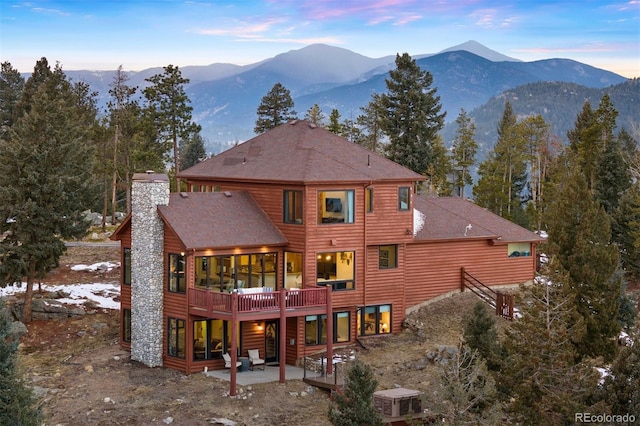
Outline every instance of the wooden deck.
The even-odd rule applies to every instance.
[[[319,388],[328,389],[333,391],[339,388],[343,388],[345,384],[343,375],[335,373],[331,375],[318,375],[308,376],[305,374],[303,381],[308,384]],[[309,371],[305,371],[306,374]]]

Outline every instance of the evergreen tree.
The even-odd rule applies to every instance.
[[[378,95],[374,93],[373,100],[366,106],[361,108],[362,114],[356,118],[356,123],[362,130],[362,137],[356,142],[360,145],[375,153],[382,154],[383,150],[380,141],[382,137],[382,131],[380,127],[380,120],[378,116],[378,111],[376,107]]]
[[[466,424],[489,425],[498,424],[502,416],[502,406],[497,400],[497,394],[494,379],[488,370],[485,361],[477,352],[463,344],[458,347],[454,356],[443,364],[439,379],[440,389],[434,396],[435,400],[428,402],[432,409],[441,417],[443,422],[458,425]]]
[[[464,322],[463,338],[465,343],[471,350],[478,351],[478,354],[486,361],[488,369],[495,372],[500,369],[502,362],[502,350],[498,338],[498,334],[495,325],[495,316],[489,310],[488,306],[483,301],[478,301],[474,306],[473,311],[465,317]]]
[[[0,284],[4,286],[21,282],[26,276],[26,291],[22,320],[28,323],[31,319],[31,308],[34,279],[42,277],[59,263],[59,259],[65,250],[63,239],[84,236],[88,227],[82,213],[90,204],[93,190],[91,176],[92,144],[88,141],[97,112],[86,107],[92,103],[77,98],[78,93],[67,80],[61,68],[57,66],[51,74],[31,96],[31,102],[25,112],[16,122],[7,137],[0,140],[0,207],[0,234],[7,235],[0,243]]]
[[[620,198],[631,186],[631,177],[624,158],[620,141],[616,138],[612,138],[606,145],[599,161],[597,175],[594,190],[594,197],[604,208],[608,215],[611,215],[618,206]]]
[[[329,123],[327,127],[327,130],[335,134],[341,134],[342,130],[340,120],[341,116],[338,110],[334,108],[331,112],[329,118]]]
[[[206,158],[206,154],[204,140],[199,133],[194,135],[191,139],[184,141],[181,145],[181,170],[185,170],[201,162]]]
[[[260,134],[265,132],[289,121],[297,118],[297,114],[294,109],[294,104],[289,90],[284,87],[281,83],[276,83],[268,93],[262,97],[260,105],[258,106],[257,113],[258,117],[254,129],[255,134]]]
[[[432,158],[432,162],[428,165],[426,173],[427,179],[423,186],[424,192],[440,196],[450,196],[453,189],[451,184],[448,179],[452,169],[451,160],[441,138],[438,134],[431,144]]]
[[[557,166],[548,191],[549,197],[553,202],[548,204],[544,216],[544,220],[549,236],[544,250],[548,255],[557,257],[559,263],[568,274],[567,283],[576,301],[576,308],[581,315],[587,330],[587,337],[576,345],[580,358],[601,356],[610,361],[616,353],[615,340],[620,328],[616,320],[618,312],[622,281],[616,271],[619,265],[619,253],[617,247],[611,243],[611,233],[609,219],[604,210],[592,197],[584,177],[573,159],[573,155],[569,154],[564,156]]]
[[[452,166],[455,172],[454,184],[456,193],[461,197],[465,197],[465,186],[472,185],[473,181],[470,171],[471,167],[475,164],[475,158],[478,146],[475,140],[475,125],[464,109],[462,108],[456,120],[457,128],[456,133],[451,152],[452,162]]]
[[[425,175],[434,161],[433,144],[438,133],[444,125],[445,113],[441,113],[442,106],[435,88],[431,88],[433,77],[428,71],[423,71],[408,54],[396,55],[395,64],[396,68],[390,72],[386,82],[387,92],[374,98],[376,102],[377,116],[380,121],[380,127],[389,139],[385,149],[387,158],[420,174]]]
[[[553,159],[554,151],[551,145],[549,134],[549,126],[545,121],[541,115],[527,117],[517,125],[517,137],[524,141],[525,151],[525,159],[526,167],[529,172],[529,194],[528,215],[530,218],[529,222],[534,225],[534,229],[540,230],[542,225],[541,220],[541,214],[544,209],[544,186],[548,178],[548,171]]]
[[[570,288],[569,276],[553,256],[545,267],[546,280],[540,280],[529,286],[523,286],[518,297],[521,317],[510,323],[506,331],[505,344],[509,357],[500,375],[507,391],[508,410],[512,414],[514,422],[527,425],[552,425],[573,423],[575,412],[586,412],[596,386],[597,376],[592,368],[576,361],[578,356],[575,345],[587,336],[582,317],[576,310],[576,299]]]
[[[627,413],[635,416],[637,420],[640,415],[640,344],[638,344],[640,337],[640,332],[637,331],[630,336],[634,344],[624,347],[619,353],[612,365],[610,370],[610,374],[606,376],[599,395],[600,399],[604,401],[609,408],[612,414],[623,414]]]
[[[479,179],[473,191],[477,204],[488,209],[494,213],[523,225],[523,211],[522,204],[523,194],[526,184],[526,161],[524,140],[518,137],[517,128],[517,120],[510,103],[506,101],[504,111],[498,127],[498,139],[491,153],[479,166]]]
[[[6,127],[11,127],[17,117],[16,110],[16,105],[24,87],[25,81],[18,71],[12,67],[11,63],[7,62],[1,63],[0,78],[0,129]]]
[[[184,87],[190,80],[182,77],[182,73],[177,66],[167,65],[162,74],[157,74],[144,80],[152,84],[143,90],[144,95],[148,103],[147,112],[152,120],[156,131],[157,141],[167,151],[172,149],[175,180],[174,189],[180,191],[180,186],[178,176],[180,172],[179,145],[179,140],[187,140],[200,131],[201,127],[192,121],[192,108],[188,97],[185,92]]]
[[[345,386],[343,390],[339,390],[334,393],[333,403],[330,408],[329,414],[332,424],[336,426],[358,426],[362,425],[379,426],[383,425],[381,415],[373,408],[373,394],[376,390],[377,383],[373,371],[369,366],[358,360],[349,363],[347,369]]]
[[[613,238],[619,246],[622,265],[632,278],[640,278],[640,186],[636,183],[620,198],[619,204],[613,213]]]
[[[33,71],[28,79],[25,83],[21,94],[15,106],[15,116],[14,121],[22,115],[29,112],[34,97],[40,85],[49,79],[52,75],[52,71],[46,58],[43,57],[36,62]]]
[[[311,122],[317,126],[323,126],[325,117],[322,111],[318,105],[314,104],[306,113],[304,119]]]
[[[37,406],[36,401],[31,391],[20,378],[16,365],[19,340],[15,339],[11,334],[11,320],[5,308],[3,301],[0,297],[0,425],[36,426],[42,424],[42,414]]]

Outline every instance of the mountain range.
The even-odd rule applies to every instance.
[[[354,119],[361,114],[360,108],[370,102],[372,94],[386,92],[385,80],[389,71],[395,67],[395,56],[371,58],[338,47],[316,44],[287,52],[254,64],[242,66],[220,63],[203,66],[186,66],[180,68],[182,75],[191,81],[185,88],[193,107],[193,118],[202,128],[209,152],[218,153],[232,144],[251,138],[256,119],[256,111],[262,97],[278,82],[290,91],[299,117],[303,117],[314,104],[318,104],[326,117],[335,107],[343,119]],[[523,62],[496,52],[472,40],[434,54],[414,55],[415,63],[432,74],[434,87],[447,114],[447,126],[442,133],[448,145],[453,134],[451,127],[462,107],[477,121],[482,117],[482,130],[476,134],[482,145],[491,144],[492,132],[500,119],[505,99],[516,95],[505,95],[521,87],[527,87],[525,96],[530,99],[557,94],[552,87],[560,82],[573,85],[567,93],[574,93],[575,111],[567,111],[564,104],[550,102],[542,115],[548,120],[549,109],[561,108],[572,117],[572,125],[585,100],[589,100],[595,109],[604,90],[614,86],[627,84],[632,96],[624,99],[632,105],[623,107],[631,114],[630,120],[640,118],[640,90],[636,79],[629,80],[617,74],[568,59],[549,59],[530,62]],[[105,106],[115,71],[64,71],[72,79],[86,81],[99,95],[99,104]],[[145,79],[164,70],[160,67],[129,73],[128,85],[141,87],[147,86]],[[503,104],[496,116],[487,116],[487,106],[490,102]],[[561,128],[553,127],[563,138],[568,129],[564,123]],[[527,111],[514,107],[514,112],[527,116]],[[591,90],[586,95],[581,88]]]

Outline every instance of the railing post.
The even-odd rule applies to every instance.
[[[332,326],[333,328],[332,303],[332,286],[327,285],[327,309],[326,307],[327,314],[327,370],[326,368],[327,375],[333,374],[333,333]]]
[[[460,286],[460,291],[463,292],[464,292],[465,288],[465,268],[463,267],[461,267]]]

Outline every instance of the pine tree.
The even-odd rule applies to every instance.
[[[63,239],[84,236],[88,227],[82,213],[91,203],[94,189],[91,176],[93,152],[89,139],[95,122],[96,112],[91,106],[93,102],[78,98],[85,91],[76,89],[70,83],[58,65],[47,79],[40,83],[36,91],[30,95],[30,103],[6,137],[0,140],[0,232],[7,235],[0,243],[0,282],[2,286],[20,283],[26,276],[26,292],[22,320],[28,323],[31,319],[31,307],[34,279],[42,277],[59,263],[59,259],[65,250]]]
[[[341,116],[338,110],[338,109],[333,108],[331,112],[329,118],[329,123],[327,127],[327,130],[335,134],[341,134],[342,130],[340,120]]]
[[[484,302],[478,301],[469,315],[464,318],[464,325],[463,336],[465,344],[472,350],[478,351],[479,355],[486,361],[489,370],[494,371],[499,370],[502,364],[502,352],[495,324],[495,315],[489,312],[489,308]]]
[[[376,102],[377,116],[380,121],[380,127],[389,140],[385,150],[387,158],[420,174],[425,175],[434,161],[433,144],[438,133],[444,125],[445,113],[441,113],[442,106],[440,102],[440,97],[436,95],[437,89],[431,87],[434,77],[427,71],[423,71],[408,54],[396,55],[395,64],[396,68],[390,72],[386,82],[387,92],[375,97]]]
[[[291,97],[290,91],[284,87],[281,83],[276,83],[268,93],[262,97],[260,105],[258,106],[257,113],[258,117],[254,129],[255,134],[260,134],[265,132],[289,121],[297,118],[297,114],[294,109],[294,103]]]
[[[448,179],[452,169],[451,160],[441,138],[438,134],[431,144],[432,158],[432,162],[428,165],[426,173],[427,179],[423,186],[423,192],[441,196],[450,196],[453,190],[452,186]]]
[[[439,379],[440,389],[434,396],[435,400],[429,402],[430,408],[440,416],[443,422],[458,425],[466,424],[489,425],[498,424],[502,416],[502,406],[497,400],[498,395],[496,390],[495,381],[487,368],[485,360],[481,357],[477,351],[471,349],[466,344],[461,344],[453,357],[443,364]]]
[[[477,204],[488,209],[494,213],[523,225],[523,211],[522,204],[523,194],[526,184],[526,161],[524,140],[518,137],[517,130],[517,120],[510,103],[506,101],[504,112],[498,126],[498,139],[491,153],[479,166],[479,179],[473,191]]]
[[[613,239],[619,246],[622,265],[632,278],[640,278],[640,186],[636,183],[620,198],[619,204],[613,213],[613,222],[612,226],[613,234]]]
[[[31,391],[20,378],[16,365],[17,357],[18,340],[11,335],[11,322],[3,301],[0,297],[0,425],[11,425],[34,426],[42,424],[42,414],[37,406],[36,401]]]
[[[191,139],[184,141],[181,145],[181,152],[180,156],[181,160],[181,170],[185,170],[197,164],[206,159],[206,154],[204,140],[199,133],[194,135]]]
[[[471,167],[475,164],[475,158],[478,146],[475,140],[475,125],[464,109],[462,108],[456,120],[457,127],[455,139],[454,139],[451,152],[452,162],[452,166],[455,172],[455,178],[454,183],[456,190],[460,197],[465,197],[465,186],[472,185],[473,181],[470,171]]]
[[[25,81],[18,71],[12,67],[8,61],[1,64],[0,77],[0,129],[6,127],[11,127],[17,117],[16,105],[24,87]]]
[[[554,201],[547,206],[543,219],[549,235],[544,250],[548,255],[557,257],[559,263],[568,274],[567,283],[576,301],[576,308],[581,315],[587,330],[587,337],[576,345],[580,358],[601,356],[610,361],[616,353],[615,340],[621,326],[616,321],[622,282],[616,271],[619,265],[619,253],[617,247],[611,243],[611,233],[609,219],[604,210],[593,198],[585,179],[572,154],[569,153],[558,163],[548,190],[549,199]]]
[[[376,390],[377,383],[373,371],[369,366],[358,360],[348,363],[345,388],[341,391],[336,391],[334,394],[333,403],[330,408],[329,414],[332,424],[336,426],[358,426],[362,425],[379,426],[383,425],[381,415],[373,408],[373,394]]]
[[[612,414],[623,414],[627,413],[636,417],[640,416],[640,344],[638,344],[640,337],[640,330],[636,329],[636,332],[630,335],[633,344],[625,347],[621,350],[611,366],[610,373],[604,380],[599,396],[609,407]]]
[[[505,344],[508,354],[508,358],[500,375],[507,392],[508,409],[516,423],[530,425],[547,425],[568,424],[573,422],[575,413],[588,411],[590,398],[595,390],[597,378],[594,370],[590,367],[577,362],[576,344],[586,337],[586,329],[581,315],[577,312],[575,295],[569,287],[569,278],[556,259],[551,257],[544,270],[547,279],[537,281],[531,285],[522,287],[518,296],[521,317],[511,323],[506,331]]]
[[[190,80],[183,77],[181,72],[177,66],[169,65],[164,68],[164,72],[146,79],[151,85],[142,90],[148,103],[147,111],[153,121],[158,143],[167,151],[172,149],[175,180],[174,185],[174,190],[181,190],[178,176],[180,172],[179,142],[190,138],[202,129],[192,121],[192,108],[188,97],[185,92],[184,87]]]
[[[595,199],[603,206],[607,214],[611,215],[618,205],[620,197],[628,190],[631,185],[631,176],[627,167],[619,140],[614,136],[606,145],[599,161],[596,182],[595,180],[594,195]]]
[[[373,100],[366,106],[361,108],[362,114],[356,118],[356,123],[362,130],[362,137],[358,139],[357,143],[375,153],[382,154],[383,150],[380,141],[382,137],[382,131],[380,127],[380,121],[376,105],[378,101],[378,95],[374,93]]]
[[[306,113],[304,119],[309,121],[318,126],[323,126],[325,117],[322,111],[318,105],[314,104]]]

